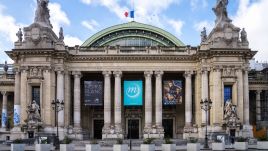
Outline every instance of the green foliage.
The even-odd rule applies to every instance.
[[[98,141],[94,139],[90,141],[90,144],[98,144]]]
[[[62,144],[70,144],[72,141],[72,139],[71,139],[67,136],[66,135],[62,141]]]
[[[173,143],[169,137],[165,137],[167,138],[164,138],[165,142],[165,144],[173,144]]]
[[[154,138],[147,138],[143,140],[143,144],[151,144],[153,142]]]
[[[247,138],[242,137],[238,137],[234,140],[236,140],[236,142],[246,142],[247,140]]]
[[[268,141],[268,138],[265,136],[261,136],[263,137],[259,137],[258,140],[259,141]]]
[[[116,144],[123,144],[123,140],[121,139],[117,139],[116,142]]]
[[[21,139],[15,139],[13,142],[13,144],[23,144],[23,140]]]
[[[188,138],[188,142],[191,143],[197,143],[198,141],[198,139],[193,137],[189,137],[191,138]]]

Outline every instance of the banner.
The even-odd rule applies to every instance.
[[[143,101],[143,85],[142,81],[124,81],[124,106],[141,106]]]
[[[164,87],[163,96],[163,104],[166,105],[172,105],[181,104],[182,102],[182,81],[178,80],[166,80],[168,81],[164,81],[164,84],[163,89]]]
[[[84,81],[84,101],[85,105],[96,106],[102,106],[103,104],[103,82],[101,81]]]

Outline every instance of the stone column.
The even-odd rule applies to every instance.
[[[80,84],[81,76],[81,72],[75,71],[77,72],[73,72],[74,78],[74,129],[79,130],[81,129],[81,95]]]
[[[64,101],[64,72],[62,71],[57,71],[57,99],[60,101]],[[64,125],[64,109],[58,112],[58,126],[63,127]]]
[[[103,71],[104,79],[104,124],[103,131],[105,134],[109,133],[110,128],[111,124],[111,72],[109,71]],[[105,138],[104,136],[103,138]]]
[[[7,92],[5,91],[3,91],[1,92],[3,96],[2,109],[2,119],[1,123],[2,121],[1,129],[4,131],[6,131],[7,124],[8,120],[7,109]]]
[[[152,124],[152,83],[151,79],[153,72],[151,71],[146,71],[144,72],[145,78],[145,127],[144,129],[145,133],[150,133],[149,131],[151,130]]]
[[[243,103],[244,101],[243,97],[244,99],[243,82],[244,82],[243,77],[243,73],[241,68],[239,68],[239,70],[238,68],[236,72],[237,78],[237,87],[238,85],[237,92],[237,105],[238,111],[237,109],[238,115],[238,116],[242,122],[243,120],[243,105],[244,107]]]
[[[21,124],[23,123],[24,125],[26,118],[27,120],[27,111],[26,113],[27,106],[31,100],[27,100],[31,98],[27,98],[27,92],[28,94],[27,87],[28,89],[27,80],[27,74],[28,74],[26,69],[24,69],[23,71],[22,69],[21,75],[21,79],[20,83],[21,81],[20,88],[20,99],[21,107],[20,114],[21,118],[20,120]]]
[[[64,99],[65,97],[64,106],[65,110],[64,114],[65,120],[65,127],[69,127],[71,123],[70,124],[71,116],[71,111],[70,113],[71,107],[71,73],[68,71],[66,71],[65,74],[65,79],[64,77],[65,84]]]
[[[213,118],[213,122],[214,130],[221,130],[221,125],[220,125],[223,119],[223,115],[222,113],[224,108],[222,104],[223,104],[222,89],[221,69],[219,66],[215,66],[213,70],[213,95],[212,104]]]
[[[249,122],[249,87],[248,76],[248,72],[249,68],[247,66],[246,69],[244,71],[244,111],[243,109],[244,116],[243,133],[243,137],[253,137],[252,127]]]
[[[204,68],[203,70],[202,68],[201,75],[202,77],[201,78],[202,82],[201,80],[201,88],[202,94],[201,92],[201,97],[203,100],[208,99],[209,99],[208,96],[208,72],[206,68]],[[203,109],[202,111],[202,124],[205,124],[206,122],[206,113]],[[201,108],[200,109],[201,111]]]
[[[256,93],[256,120],[257,122],[261,121],[261,105],[260,96],[262,91],[261,90],[257,90]]]
[[[257,90],[256,93],[256,121],[258,121],[256,122],[261,121],[261,90]]]
[[[118,135],[119,133],[118,137],[120,138],[123,138],[122,124],[121,113],[121,80],[122,72],[120,71],[117,71],[113,72],[115,78],[114,95],[114,115],[115,131]]]
[[[20,76],[20,72],[19,71],[15,71],[15,86],[14,90],[15,88],[14,95],[14,115],[13,119],[14,127],[19,127],[20,123],[20,107],[21,109],[20,102],[20,78],[21,80]]]
[[[161,130],[163,129],[162,122],[162,79],[163,71],[155,71],[155,79],[156,77],[155,82],[155,118],[156,118],[155,120],[157,129],[161,129]]]
[[[244,72],[244,125],[249,125],[249,92],[248,77],[248,69],[246,68]]]
[[[192,125],[192,71],[186,71],[184,75],[185,77],[186,88],[185,91],[185,127],[191,127]]]

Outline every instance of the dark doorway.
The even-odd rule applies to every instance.
[[[230,135],[231,143],[234,144],[235,140],[235,134],[236,130],[234,129],[230,129]]]
[[[139,139],[139,120],[137,119],[129,119],[128,122],[128,134],[127,138],[130,139]]]
[[[163,119],[164,134],[164,137],[167,138],[173,138],[173,119]]]
[[[94,120],[94,139],[102,139],[102,129],[104,125],[104,120]]]

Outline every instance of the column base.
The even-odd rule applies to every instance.
[[[11,136],[10,139],[13,140],[18,139],[22,139],[27,138],[26,135],[27,134],[21,131],[21,127],[17,126],[13,128],[12,128],[11,132]]]
[[[0,128],[0,132],[7,132],[7,128]]]
[[[198,138],[198,130],[197,126],[193,125],[195,126],[189,125],[185,125],[183,132],[183,139],[187,139],[193,137]]]
[[[124,138],[123,131],[121,125],[114,125],[116,126],[110,125],[104,125],[102,132],[102,139],[122,139]]]
[[[242,136],[243,137],[248,138],[252,138],[253,136],[253,130],[252,132],[253,129],[251,125],[243,125]]]
[[[146,127],[144,128],[144,132],[143,136],[145,139],[148,138],[155,138],[160,139],[164,138],[164,128],[161,126],[157,126],[153,125],[152,127]]]

